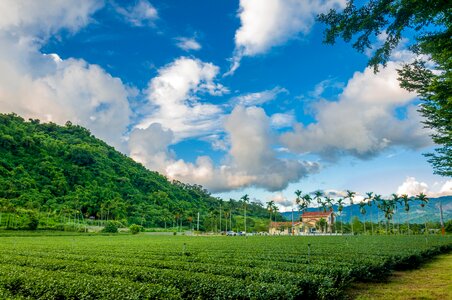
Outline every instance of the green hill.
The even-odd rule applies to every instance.
[[[176,225],[193,226],[199,212],[201,216],[201,228],[209,230],[219,227],[220,204],[223,221],[222,230],[226,229],[224,218],[231,212],[238,227],[243,210],[239,201],[231,200],[223,203],[220,199],[210,196],[209,192],[200,186],[168,181],[166,177],[151,171],[93,136],[87,129],[69,122],[64,126],[59,126],[53,123],[42,123],[38,120],[26,120],[14,114],[0,114],[0,211],[4,216],[2,221],[0,213],[0,226],[20,227],[21,221],[11,221],[11,214],[19,220],[25,215],[38,214],[42,226],[51,226],[43,221],[52,219],[54,223],[87,220],[119,220],[126,224],[141,224],[148,227],[167,227]],[[268,212],[258,203],[250,203],[247,209],[250,220],[249,226],[267,219]],[[9,213],[7,221],[5,215]]]

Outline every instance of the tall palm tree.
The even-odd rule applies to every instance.
[[[364,198],[359,204],[359,208],[360,212],[364,217],[364,223],[363,221],[364,227],[364,232],[366,235],[366,223],[365,218],[366,210],[365,205],[366,207],[366,201],[365,203]]]
[[[372,236],[374,234],[373,223],[373,215],[372,208],[373,196],[373,192],[367,192],[366,195],[367,197],[364,199],[368,199],[367,204],[370,208],[370,218],[371,228],[371,232]]]
[[[395,209],[395,215],[398,216],[397,211],[398,213],[398,204],[401,204],[401,198],[396,194],[394,193],[390,196],[392,196],[393,205]],[[393,217],[393,229],[395,228],[394,221],[395,221]],[[400,231],[400,225],[398,231],[399,233]],[[400,223],[400,221],[397,222]]]
[[[323,192],[318,190],[318,192],[317,190],[314,194],[314,199],[317,201],[319,210],[320,212],[320,207],[322,202],[322,198],[321,197],[323,196]]]
[[[350,201],[350,209],[351,225],[352,235],[354,235],[353,220],[353,201],[354,197],[356,194],[357,193],[349,190],[347,190],[346,193],[347,193],[346,198],[348,198]]]
[[[272,221],[272,217],[273,209],[275,204],[273,200],[267,202],[267,209],[269,212],[270,218],[269,229],[271,226]]]
[[[377,219],[378,227],[378,231],[380,231],[380,224],[379,215],[379,211],[381,208],[381,201],[382,203],[381,195],[377,194],[375,194],[373,198],[373,200],[375,203],[377,207]]]
[[[344,199],[343,198],[339,198],[337,201],[338,205],[338,211],[341,218],[341,234],[343,234],[343,228],[342,215],[343,207],[342,203]]]
[[[404,204],[404,209],[406,212],[406,216],[407,233],[410,234],[409,217],[409,213],[410,207],[409,202],[410,200],[407,194],[404,194],[400,196],[400,198],[403,202]]]
[[[302,208],[303,207],[302,202],[302,196],[301,198],[302,191],[300,190],[296,190],[295,193],[296,197],[295,201],[297,205],[298,209],[298,219],[300,219],[300,211]]]
[[[424,208],[426,203],[428,203],[429,200],[425,194],[421,192],[421,193],[415,196],[415,198],[416,198],[421,201],[420,207]],[[426,216],[424,216],[425,228],[425,232],[428,233],[427,222]],[[425,212],[425,209],[424,210]]]
[[[247,227],[246,220],[246,211],[247,205],[249,202],[249,198],[248,194],[245,194],[245,195],[241,197],[242,202],[243,200],[244,208],[244,220],[245,236],[246,234]]]
[[[397,203],[396,208],[396,212],[398,223],[398,233],[401,234],[400,225],[401,221],[401,217],[399,213],[399,207],[400,207],[404,204],[403,200],[399,197],[398,198],[395,202]],[[394,195],[393,198],[395,199]]]

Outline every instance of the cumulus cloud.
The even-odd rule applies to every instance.
[[[275,203],[276,204],[283,208],[287,208],[293,206],[294,206],[294,201],[289,200],[288,198],[284,196],[281,192],[270,195],[272,196],[268,198],[269,200],[270,201],[274,201]]]
[[[78,1],[45,0],[39,1],[15,0],[4,0],[0,2],[0,29],[3,33],[8,32],[21,37],[19,38],[30,37],[38,39],[44,39],[64,28],[72,32],[76,31],[90,22],[92,14],[103,5],[102,2],[94,0]]]
[[[56,54],[44,54],[40,52],[40,46],[46,39],[62,30],[70,30],[74,32],[89,22],[91,16],[100,6],[94,1],[52,1],[2,1],[0,5],[0,42],[2,46],[0,50],[0,112],[15,112],[26,118],[38,118],[44,121],[52,121],[63,125],[68,120],[89,128],[96,135],[117,147],[121,147],[121,134],[126,132],[130,114],[127,89],[118,78],[114,78],[98,66],[89,64],[82,60],[72,59],[61,60]]]
[[[295,117],[293,112],[289,112],[291,113],[276,113],[271,116],[271,126],[278,129],[290,127],[294,125],[296,121],[295,122]]]
[[[246,106],[256,106],[261,105],[276,99],[279,94],[288,94],[288,91],[284,88],[278,86],[270,90],[266,90],[259,92],[243,94],[238,96],[231,99],[231,103],[235,106],[237,105]]]
[[[114,5],[116,12],[122,16],[127,22],[133,26],[139,27],[146,26],[153,26],[155,21],[158,19],[158,12],[156,8],[149,2],[145,0],[140,0],[133,5],[125,7],[122,7],[118,5]]]
[[[310,31],[315,21],[315,16],[319,13],[324,12],[332,8],[345,7],[345,0],[326,0],[322,1],[312,0],[301,1],[297,0],[241,0],[238,15],[242,24],[235,34],[235,54],[232,60],[232,65],[230,71],[225,75],[230,75],[239,67],[241,58],[245,56],[253,56],[267,52],[271,47],[282,45],[290,39],[296,37],[300,34],[308,34]]]
[[[199,101],[199,95],[206,94],[217,96],[229,92],[223,85],[214,82],[215,78],[219,72],[219,68],[211,63],[206,63],[197,59],[182,57],[159,69],[158,75],[149,82],[147,94],[148,94],[149,105],[152,111],[137,127],[144,129],[154,123],[159,123],[166,129],[171,129],[177,140],[192,137],[198,137],[202,135],[213,133],[221,127],[221,116],[223,112],[219,106],[207,103],[203,103]]]
[[[308,174],[319,171],[319,165],[314,162],[280,159],[272,148],[273,136],[270,125],[270,119],[261,108],[255,107],[246,108],[238,105],[225,119],[224,126],[231,145],[222,165],[216,166],[209,157],[205,156],[198,157],[194,163],[189,163],[182,160],[177,160],[171,156],[166,147],[159,147],[158,152],[155,148],[130,145],[130,149],[145,149],[146,155],[137,150],[131,156],[141,161],[147,166],[152,169],[160,168],[164,174],[171,178],[186,182],[197,183],[202,185],[214,192],[224,191],[251,186],[263,188],[270,191],[275,191],[283,189],[291,182],[296,182]],[[154,127],[154,129],[160,131],[159,135],[165,135],[163,127]],[[161,157],[160,161],[155,162],[150,158]],[[135,142],[131,140],[129,144]]]
[[[202,47],[200,43],[198,42],[193,38],[181,37],[177,37],[179,38],[176,38],[177,43],[176,44],[178,47],[185,51],[192,51],[190,50],[196,51],[200,50]]]
[[[399,66],[396,62],[390,61],[387,66],[375,75],[370,67],[361,72],[356,72],[348,82],[345,88],[337,101],[329,101],[321,100],[313,105],[315,122],[308,125],[296,124],[293,131],[282,135],[281,139],[283,144],[292,151],[299,152],[311,152],[320,153],[324,158],[333,159],[342,154],[350,154],[363,159],[377,154],[391,146],[402,146],[413,149],[417,149],[432,144],[427,131],[421,123],[422,119],[415,106],[411,103],[417,96],[399,87],[396,70]],[[405,110],[405,116],[397,116],[396,109]]]
[[[418,180],[414,177],[407,177],[405,181],[399,186],[397,190],[397,194],[400,195],[406,194],[409,196],[415,196],[421,193],[425,194],[429,197],[452,196],[452,180],[448,180],[441,186],[439,190],[432,190],[427,183]]]

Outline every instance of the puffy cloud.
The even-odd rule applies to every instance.
[[[405,181],[399,186],[397,190],[397,194],[400,195],[406,194],[409,196],[415,196],[421,193],[423,193],[430,197],[452,196],[452,180],[447,181],[441,186],[439,190],[432,190],[427,183],[418,181],[413,177],[407,177]]]
[[[277,128],[284,128],[293,126],[295,122],[295,117],[293,113],[293,112],[289,113],[276,113],[271,116],[271,123],[272,127]]]
[[[194,163],[174,159],[165,147],[158,146],[157,148],[129,145],[130,149],[135,149],[132,157],[139,160],[152,169],[161,169],[166,176],[186,182],[202,184],[213,192],[225,191],[250,186],[260,187],[272,191],[284,189],[290,182],[296,182],[301,178],[311,173],[318,171],[319,165],[313,162],[280,159],[272,148],[273,138],[270,125],[270,120],[262,108],[252,107],[246,108],[238,106],[226,117],[224,126],[231,144],[228,154],[221,165],[215,166],[211,159],[205,156],[198,157]],[[155,126],[152,128],[161,132],[154,136],[166,135],[164,128]],[[129,143],[135,143],[132,138]],[[153,161],[154,157],[160,161]],[[142,154],[141,150],[147,152]],[[153,140],[149,137],[148,141]]]
[[[270,90],[265,90],[260,92],[250,93],[238,96],[231,99],[231,103],[235,105],[250,106],[255,106],[264,104],[275,99],[280,93],[286,94],[289,92],[284,88],[276,87]]]
[[[185,51],[192,51],[190,50],[196,51],[201,49],[203,47],[193,38],[181,37],[177,37],[179,38],[176,38],[177,43],[176,44],[178,47]]]
[[[90,20],[90,16],[99,6],[95,1],[3,1],[0,5],[11,4],[1,9],[0,42],[2,46],[0,50],[0,111],[6,113],[15,112],[26,118],[38,118],[44,121],[52,121],[63,125],[68,120],[87,127],[97,136],[118,147],[122,145],[121,134],[126,132],[130,113],[127,97],[128,93],[126,88],[119,79],[114,78],[98,66],[89,64],[82,60],[71,59],[63,60],[55,54],[46,55],[39,51],[40,45],[51,34],[55,34],[64,29],[75,31],[85,24]],[[46,9],[41,8],[46,5]]]
[[[144,26],[153,26],[155,21],[158,19],[158,12],[152,4],[145,0],[141,0],[136,3],[137,4],[126,7],[122,7],[117,5],[114,5],[117,12],[129,23],[133,26],[139,27]]]
[[[171,129],[177,140],[190,137],[195,137],[207,134],[211,134],[221,127],[221,121],[222,109],[216,105],[205,103],[201,103],[198,98],[199,94],[221,95],[228,92],[226,88],[220,84],[213,82],[219,71],[218,67],[210,63],[206,63],[197,59],[182,57],[163,67],[158,71],[158,75],[149,82],[148,93],[149,105],[153,111],[137,126],[140,128],[146,128],[153,123],[159,123],[166,129]]]
[[[331,8],[345,7],[345,0],[327,0],[323,1],[311,0],[302,1],[296,0],[240,0],[239,17],[242,24],[235,34],[235,55],[232,60],[231,70],[226,75],[232,74],[238,67],[243,56],[253,56],[267,52],[271,48],[275,46],[281,45],[300,34],[305,34],[309,33],[315,21],[315,17],[318,13],[327,11]]]
[[[93,13],[103,5],[103,1],[89,0],[79,0],[72,1],[50,0],[33,1],[21,0],[4,0],[0,2],[0,30],[6,32],[18,34],[22,38],[25,36],[37,38],[46,38],[63,28],[68,30],[74,32],[89,23],[91,14]]]
[[[427,130],[423,128],[421,116],[417,111],[417,107],[410,103],[415,99],[416,95],[399,87],[396,68],[399,66],[394,62],[389,62],[386,68],[374,75],[372,68],[366,68],[364,72],[356,72],[347,84],[343,92],[339,97],[338,101],[319,101],[313,105],[316,121],[306,126],[302,124],[296,124],[293,131],[285,134],[281,137],[282,143],[292,151],[299,152],[311,152],[320,153],[323,157],[332,159],[343,153],[354,155],[363,158],[375,155],[391,146],[402,146],[414,149],[423,147],[431,143]],[[400,108],[405,110],[405,116],[398,117],[395,110]]]
[[[405,181],[398,187],[397,192],[398,195],[402,195],[405,194],[409,196],[413,196],[417,195],[421,193],[427,194],[429,186],[424,182],[419,182],[413,177],[407,177]]]
[[[288,198],[284,196],[281,192],[271,195],[268,199],[275,202],[275,204],[279,205],[280,207],[287,208],[293,206],[294,206],[294,201],[289,200]]]

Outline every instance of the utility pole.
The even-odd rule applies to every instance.
[[[292,231],[291,229],[292,233],[292,237],[294,234],[294,214],[293,216],[294,212],[293,207],[292,208]]]

